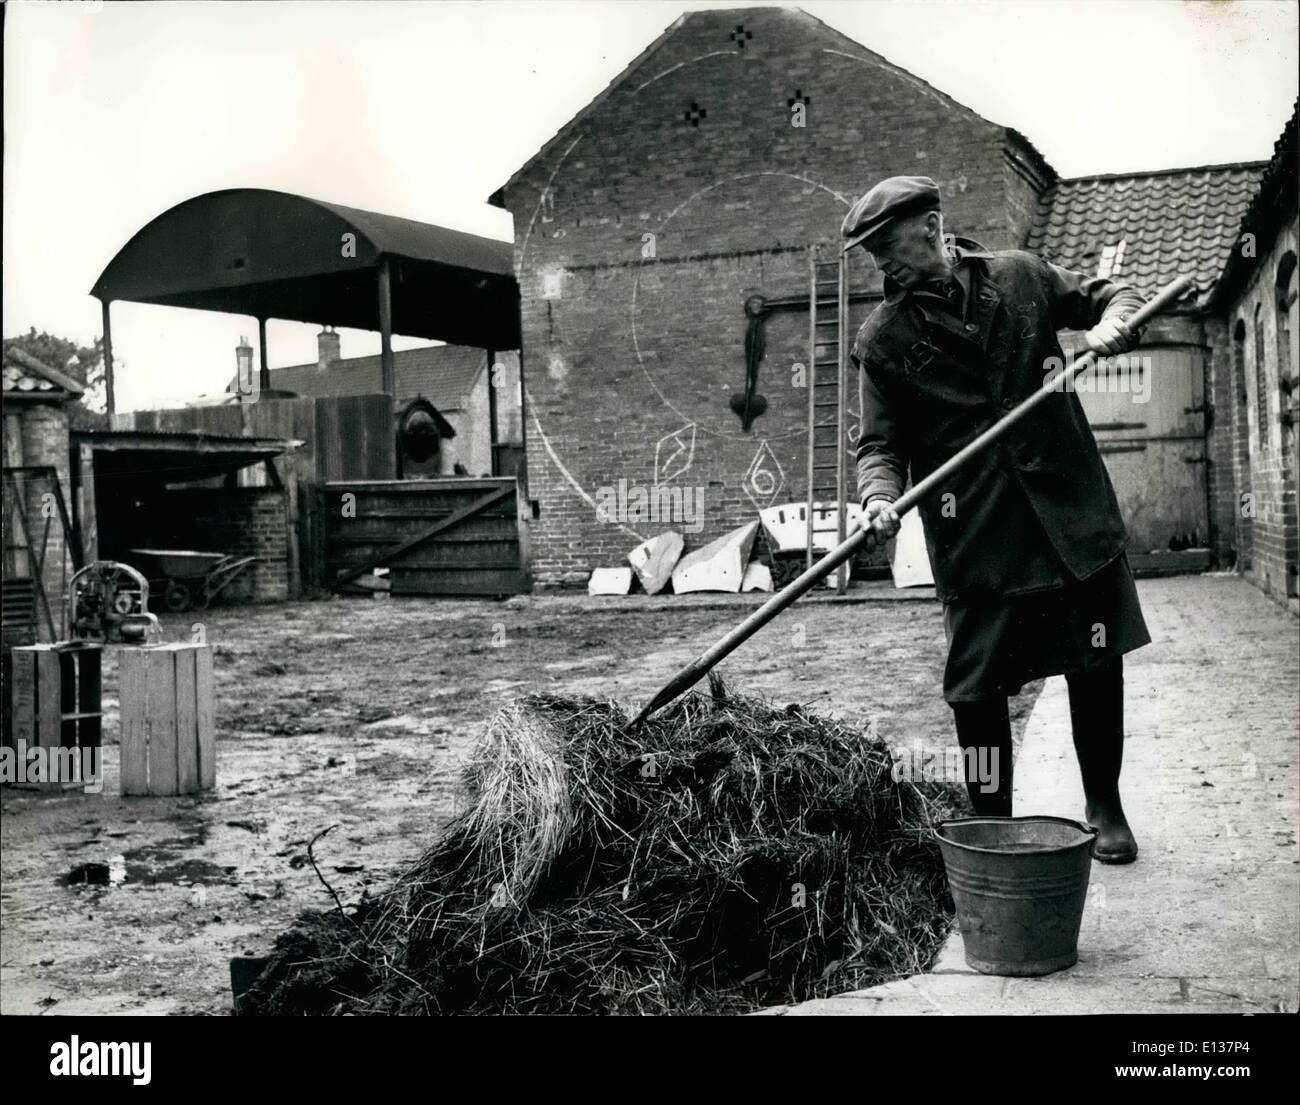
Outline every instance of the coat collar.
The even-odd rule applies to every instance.
[[[955,266],[965,263],[979,264],[993,257],[993,253],[974,240],[954,235],[951,247]],[[885,277],[883,283],[884,303],[895,307],[907,297],[908,291],[889,277]]]

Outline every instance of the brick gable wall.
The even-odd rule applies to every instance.
[[[1007,133],[798,11],[696,12],[506,186],[502,199],[514,217],[521,294],[530,494],[540,505],[532,535],[534,575],[541,584],[581,583],[596,566],[620,563],[635,542],[667,528],[686,529],[689,549],[755,517],[758,507],[806,496],[806,394],[794,366],[808,361],[807,311],[775,311],[768,319],[759,388],[769,407],[746,435],[728,401],[744,387],[745,298],[807,293],[807,245],[824,241],[833,250],[847,207],[876,180],[894,174],[928,174],[943,187],[946,228],[995,248],[1021,247],[1037,196],[1003,156]],[[698,533],[671,519],[601,521],[596,508],[601,488],[617,488],[621,479],[631,486],[680,485],[703,496],[704,514]],[[804,100],[806,127],[793,126],[790,99]],[[851,307],[851,331],[865,318],[869,303]],[[737,24],[751,35],[738,47]]]

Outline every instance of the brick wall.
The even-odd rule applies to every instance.
[[[1296,567],[1300,557],[1300,535],[1297,524],[1297,428],[1284,422],[1283,409],[1296,403],[1280,388],[1280,380],[1300,378],[1298,366],[1296,279],[1293,275],[1282,314],[1289,337],[1289,364],[1281,364],[1278,273],[1284,254],[1297,252],[1300,232],[1295,220],[1270,244],[1260,243],[1260,254],[1249,279],[1218,334],[1214,360],[1231,368],[1234,416],[1231,423],[1231,460],[1236,479],[1235,501],[1248,494],[1253,517],[1238,509],[1235,528],[1239,566],[1250,580],[1274,598],[1300,610]]]
[[[695,12],[504,189],[504,202],[515,218],[527,394],[529,491],[541,509],[532,531],[534,576],[542,584],[580,583],[595,566],[619,563],[634,544],[681,521],[599,521],[596,508],[599,489],[665,483],[700,490],[705,507],[701,532],[685,534],[689,549],[755,517],[758,507],[806,497],[806,393],[793,366],[809,361],[807,311],[776,311],[768,319],[759,388],[769,407],[746,435],[728,402],[744,385],[745,298],[807,294],[807,245],[822,241],[832,257],[846,208],[873,182],[893,174],[928,174],[944,189],[945,228],[997,248],[1021,246],[1033,197],[1005,158],[1006,132],[797,10]],[[790,99],[804,99],[806,127],[795,127]],[[852,306],[851,331],[865,318],[869,304]],[[874,279],[863,264],[856,273],[858,284]]]
[[[1014,131],[1006,130],[1003,152],[1003,169],[1007,228],[1004,248],[1012,247],[1022,248],[1027,240],[1039,206],[1039,198],[1055,179],[1055,174],[1028,141]]]
[[[167,547],[217,551],[236,556],[256,556],[259,560],[222,594],[221,601],[231,603],[286,601],[289,591],[288,562],[288,532],[285,491],[266,487],[262,488],[178,489],[166,492],[161,502],[168,521],[159,524],[169,527],[156,538]]]

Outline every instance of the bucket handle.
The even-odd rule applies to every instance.
[[[1004,854],[1001,850],[994,848],[986,848],[954,840],[942,832],[946,827],[958,824],[967,824],[976,821],[990,823],[1004,823],[1034,821],[1046,821],[1068,826],[1084,833],[1087,839],[1074,844],[1061,846],[1065,848],[1074,848],[1086,843],[1090,854],[1093,852],[1099,832],[1098,828],[1076,820],[1052,815],[1029,815],[1020,817],[986,816],[948,818],[935,823],[934,832],[952,846],[973,852],[991,854]]]

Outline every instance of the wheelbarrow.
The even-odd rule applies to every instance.
[[[131,549],[128,554],[155,589],[162,593],[164,606],[169,612],[177,613],[193,609],[204,609],[249,568],[258,558],[253,556],[237,557],[217,552],[181,550]]]

